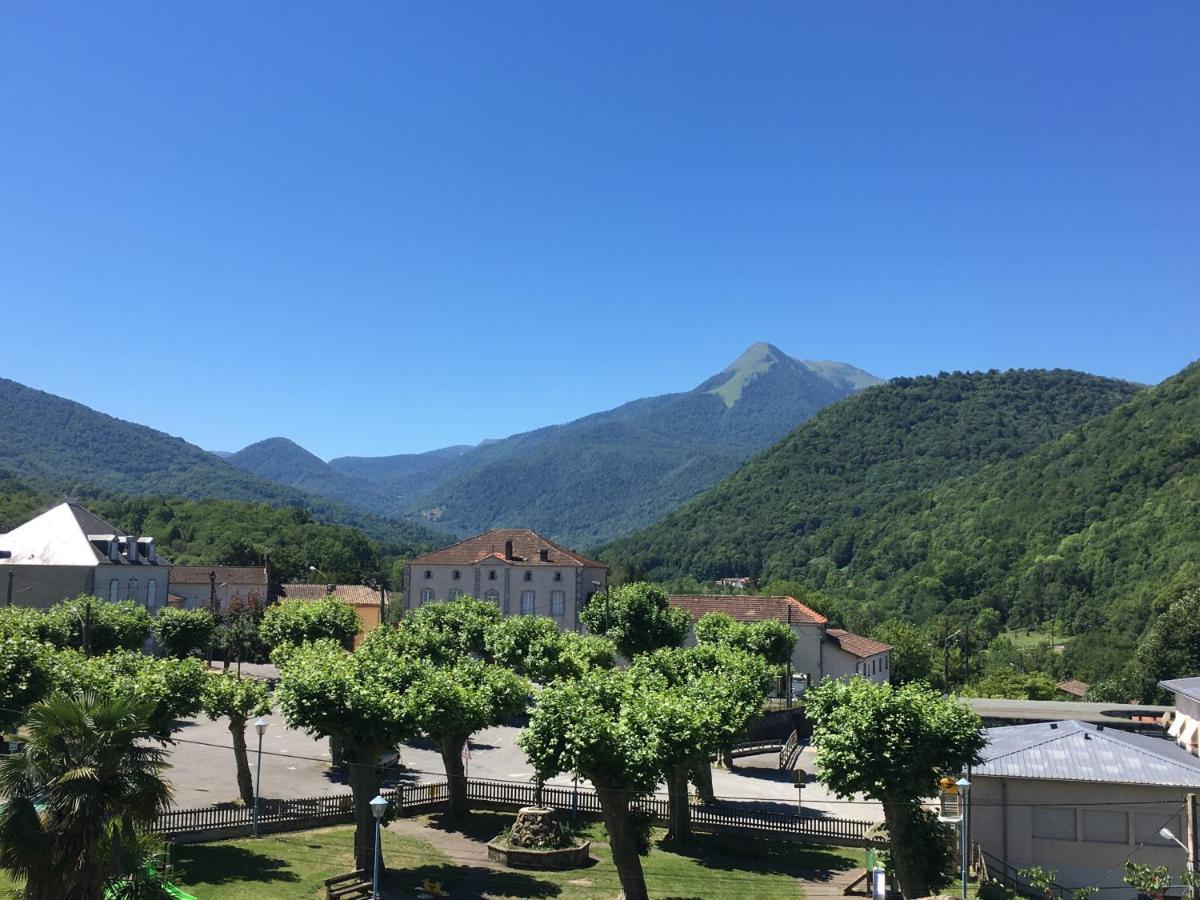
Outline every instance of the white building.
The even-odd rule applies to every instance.
[[[430,602],[450,600],[465,595],[495,603],[505,615],[535,615],[551,617],[562,629],[578,630],[580,611],[591,596],[607,589],[607,569],[605,565],[559,545],[528,529],[493,529],[450,546],[416,558],[407,565],[403,597],[406,611]]]
[[[816,684],[826,678],[843,678],[859,675],[877,683],[887,682],[890,669],[890,645],[839,629],[829,628],[827,618],[790,596],[711,595],[674,595],[669,597],[669,605],[685,610],[694,622],[710,612],[722,613],[737,621],[747,623],[773,619],[789,626],[797,637],[792,658],[793,678],[805,684]],[[690,633],[685,643],[690,646],[695,644],[694,634]]]
[[[1175,707],[1172,714],[1168,733],[1178,746],[1193,756],[1200,757],[1200,677],[1192,677],[1160,682],[1159,686],[1174,693],[1175,697]]]
[[[75,503],[62,503],[5,534],[0,535],[0,589],[7,604],[43,608],[82,594],[93,595],[111,601],[134,600],[153,612],[164,605],[170,585],[171,564],[158,556],[153,538],[126,534]]]
[[[173,566],[171,577],[172,595],[182,599],[182,606],[187,609],[208,608],[225,609],[233,600],[266,603],[268,598],[269,574],[267,566],[179,566]]]

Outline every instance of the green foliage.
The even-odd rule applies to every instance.
[[[695,623],[695,633],[698,644],[713,644],[727,646],[760,657],[777,669],[787,665],[791,658],[797,638],[795,632],[785,623],[772,619],[749,623],[736,622],[723,613],[708,613]]]
[[[30,708],[25,724],[27,743],[23,751],[0,760],[0,792],[7,800],[0,809],[0,866],[25,882],[29,897],[100,897],[103,884],[121,871],[113,866],[122,854],[113,850],[132,838],[134,827],[149,827],[170,802],[170,790],[162,777],[168,766],[163,749],[146,740],[154,736],[152,704],[132,696],[83,694],[74,698],[56,694]]]
[[[395,629],[389,630],[388,638],[402,647],[403,651],[438,662],[452,664],[458,659],[469,654],[483,655],[487,651],[486,636],[490,629],[501,620],[501,614],[494,604],[463,595],[456,600],[424,604],[400,621]]]
[[[543,684],[558,678],[577,678],[591,668],[611,668],[615,661],[615,648],[611,641],[594,636],[561,631],[550,618],[535,616],[510,616],[498,620],[489,627],[485,636],[485,651],[498,663]]]
[[[51,607],[45,614],[47,619],[47,639],[61,647],[79,649],[93,655],[102,655],[117,650],[140,650],[150,635],[151,619],[145,608],[132,601],[108,602],[96,597],[83,595]],[[54,641],[61,636],[62,644]]]
[[[200,698],[203,711],[210,719],[215,720],[226,717],[236,724],[244,725],[249,718],[268,714],[271,710],[270,698],[265,683],[253,678],[239,678],[231,673],[207,673],[202,683]]]
[[[267,657],[269,650],[259,635],[264,613],[263,607],[257,598],[247,598],[233,597],[227,605],[219,610],[216,616],[216,628],[214,638],[215,647],[223,654],[226,661],[257,661]]]
[[[315,601],[294,601],[278,603],[266,609],[259,627],[259,636],[268,648],[275,648],[285,643],[298,644],[324,639],[338,643],[349,650],[360,630],[360,622],[353,607],[332,595]]]
[[[898,685],[910,682],[928,682],[932,680],[933,664],[928,636],[923,630],[910,622],[899,619],[890,619],[873,630],[871,636],[875,639],[891,645],[889,676],[891,683]]]
[[[204,666],[196,659],[180,660],[148,657],[134,651],[115,651],[104,656],[88,657],[76,650],[64,650],[53,654],[50,661],[54,685],[57,691],[74,696],[88,694],[102,698],[131,698],[145,704],[150,728],[158,736],[165,739],[170,733],[176,720],[190,717],[199,711],[201,706],[201,692],[206,674]]]
[[[855,678],[848,681],[827,681],[807,692],[806,711],[812,721],[819,780],[841,798],[860,793],[883,804],[894,865],[905,896],[928,896],[931,886],[926,860],[937,851],[917,814],[921,799],[933,794],[939,777],[962,772],[980,760],[979,754],[986,743],[979,717],[953,697],[944,697],[923,683],[911,683],[898,687]]]
[[[952,881],[959,872],[958,863],[958,839],[955,829],[948,824],[941,822],[932,810],[917,808],[912,813],[909,827],[911,844],[921,849],[914,860],[920,867],[921,875],[932,891],[941,890]],[[888,871],[895,874],[891,851],[883,851],[883,865]]]
[[[414,683],[409,697],[419,730],[432,738],[465,740],[473,732],[502,723],[524,709],[528,697],[529,683],[505,668],[466,658],[449,667],[432,668]]]
[[[1169,871],[1167,866],[1159,866],[1155,867],[1126,860],[1124,870],[1124,881],[1140,895],[1152,895],[1161,894],[1170,884],[1171,880]]]
[[[1058,695],[1056,681],[1042,672],[1021,673],[1012,668],[1006,668],[993,671],[970,685],[964,692],[966,696],[1023,700],[1055,700]]]
[[[1158,698],[1170,703],[1168,693],[1157,687],[1158,681],[1200,675],[1200,585],[1190,585],[1171,594],[1166,608],[1154,621],[1138,649],[1138,664],[1143,681],[1140,695],[1145,698]]]
[[[216,621],[211,611],[204,608],[189,610],[165,607],[155,617],[152,627],[154,635],[160,646],[168,655],[178,658],[185,658],[212,645],[216,630]]]
[[[1018,875],[1023,878],[1034,888],[1043,891],[1049,899],[1053,900],[1055,890],[1057,886],[1057,871],[1039,866],[1018,869]]]
[[[582,611],[579,617],[590,633],[610,639],[621,655],[630,660],[638,654],[664,647],[679,647],[683,642],[691,623],[686,612],[669,606],[666,592],[661,587],[643,582],[611,587],[606,593],[596,595]]]
[[[22,718],[26,709],[43,698],[50,690],[53,684],[50,657],[52,647],[20,634],[0,639],[0,731],[13,732]]]

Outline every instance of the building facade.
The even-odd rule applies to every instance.
[[[685,610],[694,622],[709,613],[723,613],[737,621],[749,623],[771,619],[787,624],[797,637],[791,662],[793,681],[799,682],[795,692],[828,678],[843,678],[859,675],[881,684],[889,679],[891,646],[842,630],[829,628],[825,617],[794,598],[785,596],[767,597],[743,595],[671,595],[668,600],[672,606]],[[690,631],[685,643],[690,646],[696,642]]]
[[[61,503],[0,537],[0,588],[7,604],[43,609],[81,594],[93,595],[112,602],[132,600],[153,613],[165,605],[171,579],[171,564],[158,556],[153,538],[126,534],[76,503]]]
[[[179,604],[185,609],[208,608],[223,609],[229,607],[231,601],[244,601],[266,603],[269,597],[269,569],[265,566],[180,566],[172,567],[172,594],[183,601]]]
[[[1175,699],[1168,734],[1180,748],[1193,756],[1200,757],[1200,676],[1160,682],[1160,687],[1173,692]]]
[[[413,559],[406,567],[403,597],[404,609],[410,610],[431,602],[451,600],[467,595],[493,603],[506,615],[533,615],[549,617],[563,630],[580,630],[579,613],[590,598],[607,588],[607,569],[605,565],[559,545],[528,529],[494,529],[429,554]]]
[[[352,606],[360,622],[360,631],[355,640],[355,647],[359,646],[366,634],[384,621],[388,599],[388,592],[363,585],[288,583],[280,586],[280,601],[313,601],[332,596]]]

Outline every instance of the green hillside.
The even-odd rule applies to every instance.
[[[846,572],[863,550],[862,522],[886,522],[891,511],[926,502],[924,491],[997,463],[1018,458],[1038,445],[1131,399],[1139,389],[1135,385],[1080,373],[1056,370],[942,374],[938,376],[897,379],[828,407],[724,481],[657,524],[600,550],[602,557],[662,579],[690,576],[705,580],[723,576],[752,575],[761,581],[793,578],[817,589],[849,590],[853,587]],[[913,553],[921,551],[921,537],[910,538]]]
[[[443,481],[423,494],[405,502],[401,508],[461,533],[506,526],[526,526],[573,545],[592,545],[646,525],[718,481],[755,452],[767,446],[820,409],[880,380],[845,363],[812,363],[794,359],[768,343],[752,345],[729,366],[691,391],[642,399],[562,425],[545,428],[481,445],[457,457],[443,470]]]
[[[185,441],[144,426],[110,417],[80,404],[0,378],[0,469],[49,496],[103,494],[234,500],[306,509],[320,521],[359,527],[380,540],[411,546],[436,546],[448,541],[443,534],[417,523],[389,520],[250,474],[224,460]]]

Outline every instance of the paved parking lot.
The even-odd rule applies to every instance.
[[[232,802],[237,799],[234,760],[227,723],[198,719],[185,722],[175,736],[177,741],[170,753],[176,805],[182,808]],[[328,743],[287,728],[278,716],[272,717],[263,742],[261,789],[263,798],[291,799],[348,792],[346,772],[330,767]],[[775,754],[739,759],[736,770],[713,769],[714,790],[718,798],[766,809],[795,811],[798,797],[791,772],[779,772]],[[468,776],[504,780],[532,781],[534,772],[516,742],[519,728],[507,726],[480,731],[472,737]],[[400,764],[386,773],[388,783],[412,783],[445,777],[440,752],[431,744],[419,743],[400,747]],[[883,818],[879,805],[865,801],[840,802],[812,780],[804,787],[802,798],[805,811],[822,815],[877,821]],[[252,772],[257,764],[257,737],[250,727],[247,736]],[[799,767],[809,773],[815,771],[810,747],[802,754]],[[571,785],[570,776],[558,776],[549,783]]]

